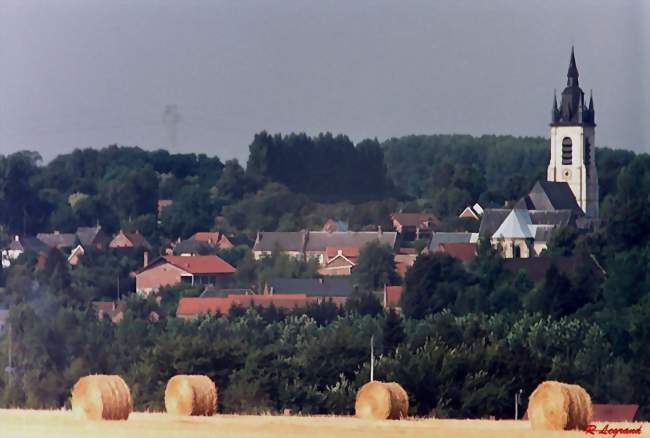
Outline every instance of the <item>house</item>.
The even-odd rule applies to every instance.
[[[468,206],[458,215],[459,219],[468,219],[479,220],[483,213],[483,208],[477,203],[472,206]]]
[[[432,232],[436,230],[440,227],[440,221],[434,215],[426,213],[392,213],[391,218],[393,228],[403,237],[401,238],[408,241],[417,240],[424,238],[429,238]]]
[[[566,275],[571,275],[576,272],[580,264],[587,263],[590,270],[593,276],[602,278],[607,274],[593,256],[586,258],[582,258],[578,256],[562,256],[553,258],[545,256],[540,257],[526,258],[512,258],[504,260],[503,265],[504,269],[513,273],[521,272],[525,272],[529,279],[535,283],[539,283],[543,281],[549,268],[553,265],[562,273]]]
[[[65,249],[71,249],[76,246],[78,242],[77,235],[74,233],[60,233],[59,231],[55,231],[51,233],[38,233],[36,237],[39,240],[50,248]]]
[[[347,276],[351,275],[352,270],[355,266],[360,252],[360,249],[356,247],[338,248],[332,247],[326,247],[324,262],[318,272],[324,276]]]
[[[130,250],[141,247],[151,251],[151,246],[144,236],[137,231],[133,232],[127,232],[120,230],[118,234],[111,240],[109,244],[109,248],[116,249],[126,249]]]
[[[400,300],[403,289],[403,286],[389,286],[384,286],[383,303],[385,309],[394,309],[401,312]]]
[[[7,309],[0,309],[0,334],[4,332],[5,326],[7,324],[7,320],[9,316],[9,310]]]
[[[8,268],[12,262],[19,258],[22,254],[29,251],[34,253],[39,257],[44,259],[47,255],[50,249],[50,248],[38,239],[32,236],[25,236],[21,237],[16,235],[12,241],[2,250],[2,268]]]
[[[228,238],[223,233],[217,232],[197,232],[191,238],[178,242],[173,248],[173,254],[178,255],[201,255],[214,254],[219,250],[228,249],[234,246]]]
[[[76,236],[79,243],[81,245],[86,249],[92,247],[98,250],[102,250],[106,248],[111,240],[102,229],[100,225],[93,227],[77,227]]]
[[[226,285],[231,279],[236,269],[219,257],[214,255],[206,256],[161,256],[145,266],[136,273],[136,292],[145,295],[156,292],[162,287],[184,283],[190,285]]]
[[[348,258],[355,258],[352,254],[357,251],[360,252],[365,245],[371,242],[379,242],[389,247],[392,251],[396,251],[398,247],[397,232],[385,232],[380,229],[377,231],[365,231],[355,232],[351,231],[343,232],[325,232],[321,231],[307,232],[305,238],[305,243],[303,248],[303,252],[306,259],[318,259],[320,266],[325,266],[330,259],[327,254],[328,248],[331,255],[334,250],[337,255],[339,250],[348,253]]]
[[[98,319],[102,320],[105,316],[115,323],[120,322],[123,318],[124,314],[122,310],[115,301],[95,301],[92,303],[93,309],[97,315]]]
[[[273,251],[278,251],[295,258],[304,258],[305,245],[309,234],[308,230],[299,232],[258,232],[253,248],[254,259],[259,259],[263,257],[271,255]]]
[[[469,263],[471,261],[476,257],[477,251],[477,243],[464,243],[452,242],[450,243],[441,243],[438,245],[437,252],[446,253],[455,258],[456,258],[465,263]]]
[[[308,297],[327,298],[332,298],[338,304],[344,303],[352,294],[354,289],[350,280],[341,278],[332,278],[324,279],[320,278],[312,279],[275,278],[268,281],[264,289],[264,295],[304,295]]]
[[[398,246],[397,232],[384,232],[380,229],[376,231],[347,232],[308,231],[304,230],[299,232],[258,232],[253,249],[254,258],[259,259],[269,255],[274,251],[279,251],[291,257],[303,259],[317,259],[322,268],[331,268],[330,272],[349,272],[352,268],[357,254],[367,243],[378,241],[385,244],[395,251]],[[339,257],[339,250],[345,259],[338,260],[333,264],[335,258]],[[336,266],[340,263],[344,266]]]
[[[267,308],[272,305],[279,309],[292,310],[303,307],[310,303],[316,303],[317,299],[308,297],[304,294],[292,294],[290,295],[230,295],[226,297],[184,297],[180,299],[176,312],[176,316],[183,319],[192,320],[197,318],[202,315],[227,315],[233,306],[249,307],[252,306]]]
[[[325,223],[322,229],[322,231],[331,232],[339,231],[340,232],[345,232],[349,230],[349,228],[348,224],[340,220],[328,219]]]

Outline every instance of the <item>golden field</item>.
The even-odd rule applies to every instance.
[[[211,417],[176,417],[162,413],[132,413],[127,421],[97,421],[79,420],[69,411],[0,410],[0,437],[157,437],[278,437],[339,438],[365,436],[372,437],[399,437],[414,436],[468,438],[473,437],[493,438],[538,437],[554,436],[561,437],[579,437],[590,436],[581,431],[557,432],[531,431],[528,421],[454,420],[416,419],[397,421],[366,421],[352,417],[330,416],[254,416],[218,415]],[[641,423],[610,423],[610,427],[638,427]],[[650,423],[642,423],[642,436],[650,436]],[[638,435],[617,435],[621,437]]]

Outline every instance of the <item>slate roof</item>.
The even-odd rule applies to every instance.
[[[253,295],[253,291],[247,288],[233,289],[220,289],[213,285],[209,285],[200,296],[203,297],[224,297],[232,295]]]
[[[573,212],[577,215],[582,215],[584,214],[577,201],[569,185],[565,182],[537,181],[531,190],[529,194],[520,200],[519,205],[531,210],[569,210]]]
[[[51,248],[70,248],[76,245],[77,241],[77,237],[76,234],[70,233],[63,233],[56,232],[52,233],[38,233],[36,237],[42,242]]]
[[[519,208],[514,208],[491,237],[496,239],[505,238],[510,238],[525,239],[534,238],[534,230],[532,227],[532,223],[531,218],[527,210]]]
[[[259,232],[252,251],[273,251],[277,248],[281,251],[291,251],[302,252],[304,248],[304,240],[306,232],[303,231],[299,232]]]
[[[40,240],[35,237],[31,236],[25,236],[20,238],[20,246],[22,246],[24,251],[30,251],[34,252],[38,254],[44,254],[49,253],[50,247],[48,246]]]
[[[267,288],[271,290],[273,294],[303,294],[314,297],[347,297],[351,295],[354,289],[350,280],[338,278],[316,279],[303,279],[281,278],[275,278],[267,281]]]
[[[216,252],[216,246],[212,245],[205,241],[195,240],[197,239],[192,238],[181,241],[174,246],[173,251],[175,255],[187,254],[204,255]]]
[[[470,243],[472,238],[472,233],[466,232],[434,232],[430,241],[429,245],[429,249],[432,253],[438,250],[438,246],[442,243]]]
[[[344,248],[361,248],[368,243],[379,240],[381,242],[388,245],[391,249],[395,249],[397,241],[397,232],[368,231],[352,232],[331,232],[315,231],[308,233],[305,251],[310,252],[325,252],[327,247]]]
[[[101,226],[96,226],[94,227],[78,227],[76,234],[80,244],[83,246],[89,246],[94,244],[96,239],[101,232],[102,229]]]

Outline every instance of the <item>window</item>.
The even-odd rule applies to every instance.
[[[564,165],[568,165],[572,164],[572,142],[570,138],[569,137],[565,137],[562,141],[562,164]]]
[[[591,147],[590,142],[588,137],[585,137],[584,156],[584,163],[586,167],[588,173],[590,163],[591,161]]]
[[[513,258],[521,258],[521,248],[518,246],[520,245],[515,244],[513,250]]]

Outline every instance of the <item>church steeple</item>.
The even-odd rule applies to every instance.
[[[572,45],[571,51],[570,62],[567,74],[567,87],[562,91],[560,104],[557,112],[553,109],[551,125],[559,124],[568,125],[584,125],[593,124],[594,114],[591,108],[592,103],[586,106],[583,92],[579,85],[579,75],[575,58],[575,53]]]
[[[576,64],[574,52],[574,48],[572,45],[571,52],[570,63],[567,75],[567,87],[573,87],[573,86],[577,87],[579,84],[578,80],[579,76],[578,70]]]

